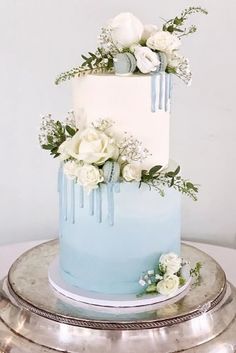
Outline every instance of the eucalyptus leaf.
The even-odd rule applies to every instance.
[[[73,137],[77,131],[70,126],[68,125],[66,125],[66,130],[71,137]]]
[[[154,176],[161,168],[162,170],[162,166],[161,165],[157,165],[153,167],[149,170],[149,175],[152,176]]]

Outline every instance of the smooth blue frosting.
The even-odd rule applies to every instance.
[[[161,197],[156,190],[150,190],[148,186],[143,184],[140,189],[138,183],[134,182],[109,185],[105,185],[89,194],[73,181],[68,179],[62,173],[59,179],[60,207],[60,265],[64,278],[72,284],[81,288],[107,294],[111,293],[118,294],[139,293],[141,288],[138,282],[142,272],[153,269],[160,255],[171,251],[180,254],[180,210],[181,196],[176,190],[167,188],[165,197]]]

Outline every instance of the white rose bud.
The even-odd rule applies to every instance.
[[[155,71],[156,71],[157,67],[160,63],[159,59],[156,53],[154,52],[149,48],[148,47],[136,46],[135,51],[134,49],[134,54],[136,58],[137,62],[137,66],[141,72],[145,74],[148,73]]]
[[[140,41],[142,36],[143,30],[143,25],[139,19],[132,14],[130,13],[121,13],[110,21],[109,24],[110,29],[111,27],[111,33],[112,39],[115,45],[117,45],[120,49],[124,48],[128,48],[133,44],[138,44]]]
[[[77,132],[71,139],[69,144],[66,149],[67,153],[71,156],[79,161],[83,161],[84,163],[101,165],[105,163],[105,161],[111,158],[115,158],[117,156],[118,150],[117,146],[115,146],[114,141],[107,135],[105,133],[94,128],[87,128],[81,132]]]
[[[65,175],[66,175],[70,178],[72,179],[76,178],[78,170],[81,167],[77,164],[79,163],[75,161],[69,161],[64,164],[64,168],[63,168]]]
[[[156,25],[148,24],[146,25],[144,25],[144,29],[142,35],[141,41],[145,43],[146,43],[147,39],[151,36],[155,34],[158,30],[158,27]]]
[[[77,172],[77,182],[84,187],[87,191],[91,191],[93,189],[97,188],[99,183],[103,181],[102,171],[100,170],[96,167],[92,165],[85,165],[81,167],[80,167]]]
[[[60,153],[60,154],[59,158],[63,161],[69,158],[70,158],[70,156],[67,151],[71,139],[68,139],[62,143],[59,147],[58,149],[58,153]]]
[[[180,39],[175,35],[170,33],[167,31],[159,31],[150,37],[149,37],[146,43],[147,46],[152,49],[161,51],[165,53],[170,53],[175,50],[176,50],[180,47],[181,43]]]
[[[159,264],[162,265],[163,268],[166,274],[170,274],[171,275],[176,273],[180,270],[182,261],[180,257],[177,254],[173,253],[162,254],[159,260]]]
[[[157,285],[157,292],[163,295],[167,295],[167,296],[175,293],[177,290],[179,286],[179,277],[175,275],[165,275],[163,280],[159,281]]]
[[[125,180],[129,182],[132,181],[137,181],[137,182],[141,180],[141,170],[139,166],[134,164],[126,164],[122,171],[122,175]]]

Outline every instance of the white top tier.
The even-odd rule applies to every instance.
[[[170,75],[164,73],[156,75],[142,75],[118,76],[110,74],[102,75],[90,75],[74,79],[74,88],[73,92],[74,104],[74,110],[76,114],[76,118],[83,124],[84,119],[88,123],[103,118],[108,118],[114,121],[118,129],[127,132],[142,142],[143,146],[147,148],[152,155],[146,160],[145,167],[147,168],[156,165],[168,166],[169,157],[169,132],[170,116],[169,112],[170,98]]]

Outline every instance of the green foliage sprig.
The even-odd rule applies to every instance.
[[[74,135],[78,130],[78,129],[69,125],[65,124],[66,125],[63,124],[59,121],[55,121],[51,119],[50,121],[49,119],[48,124],[47,124],[49,128],[44,128],[40,135],[40,143],[42,148],[50,151],[50,155],[51,155],[55,158],[59,156],[58,150],[61,144],[69,138],[67,137],[73,137]]]
[[[187,28],[188,27],[183,28],[186,22],[190,15],[194,14],[199,13],[207,15],[208,14],[207,10],[206,10],[201,7],[190,7],[188,8],[187,8],[181,12],[180,16],[176,16],[176,17],[165,22],[164,26],[163,27],[163,31],[167,31],[171,33],[173,33],[177,32],[178,36],[181,37],[186,36],[188,35],[196,32],[197,28],[195,25],[191,25],[191,26]]]
[[[203,266],[201,262],[197,262],[195,266],[195,267],[190,270],[190,274],[195,280],[195,284],[198,285],[200,284],[200,274],[202,267]]]
[[[112,72],[114,64],[113,63],[113,57],[110,53],[106,53],[100,48],[98,48],[96,53],[89,52],[87,56],[83,55],[81,55],[82,59],[84,60],[81,66],[72,69],[68,71],[61,74],[56,78],[55,83],[57,85],[64,81],[72,79],[72,78],[81,76],[89,74],[94,74],[108,72]]]
[[[143,169],[140,185],[141,188],[142,182],[146,184],[151,188],[153,188],[157,190],[161,196],[165,195],[164,191],[164,187],[172,187],[174,188],[183,194],[187,195],[195,201],[197,200],[198,186],[189,181],[184,179],[179,175],[180,171],[180,165],[173,171],[168,171],[166,172],[162,170],[162,166],[158,165],[152,168],[148,171]]]

